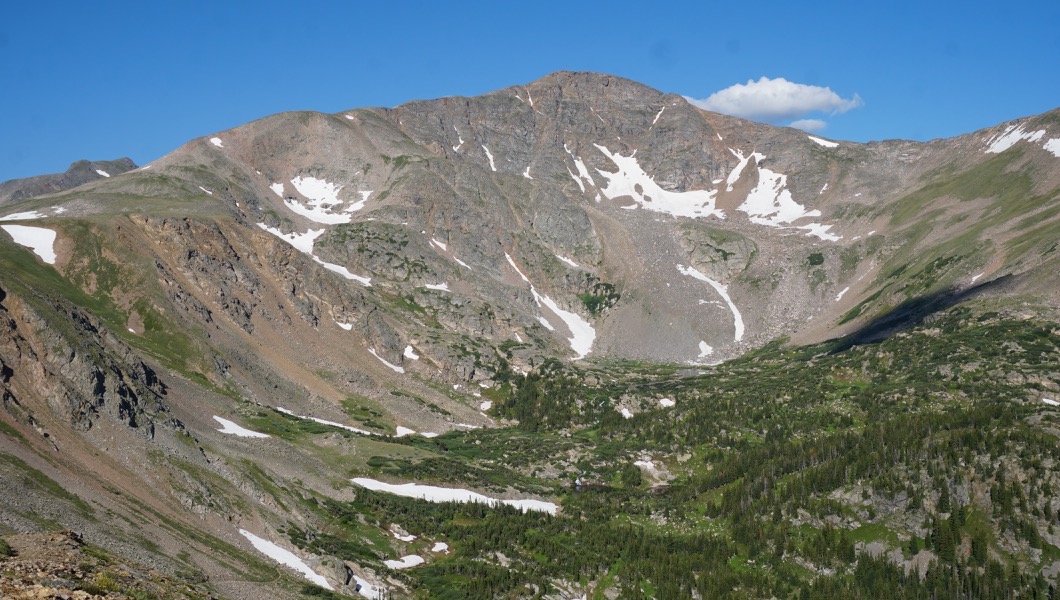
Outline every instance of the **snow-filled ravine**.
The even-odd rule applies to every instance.
[[[577,354],[573,359],[578,360],[585,357],[591,352],[596,336],[596,331],[589,322],[576,313],[564,310],[552,299],[538,292],[530,280],[516,264],[509,254],[505,253],[505,257],[510,265],[531,288],[531,292],[538,306],[544,305],[549,309],[566,324],[571,336],[568,340],[572,348]],[[553,330],[552,326],[543,316],[538,318],[547,329]]]
[[[720,295],[727,304],[734,317],[734,341],[738,342],[741,341],[745,331],[744,323],[741,314],[729,295],[727,290],[727,286],[723,285],[707,276],[693,267],[686,267],[682,265],[677,265],[677,270],[681,273],[707,283]]]
[[[290,551],[285,549],[246,530],[240,528],[239,533],[245,537],[254,547],[258,551],[279,563],[289,567],[302,574],[307,580],[328,590],[334,589],[325,578],[314,571],[300,558]]]
[[[389,493],[400,496],[420,499],[431,502],[438,502],[480,503],[488,506],[507,505],[526,511],[546,512],[553,515],[557,513],[558,507],[555,503],[532,499],[523,499],[517,500],[493,498],[470,490],[459,488],[450,488],[414,483],[394,484],[383,482],[369,478],[360,477],[350,480],[354,483],[367,489]]]
[[[57,257],[53,247],[56,237],[56,232],[46,228],[18,225],[2,225],[0,227],[11,236],[15,243],[28,248],[42,260],[46,263],[54,265]]]

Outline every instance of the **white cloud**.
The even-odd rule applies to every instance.
[[[825,121],[818,119],[800,119],[790,123],[788,126],[808,132],[817,132],[823,130],[827,125]]]
[[[750,80],[745,84],[736,84],[713,94],[702,100],[685,97],[689,102],[703,109],[758,121],[775,122],[800,118],[812,113],[839,114],[860,106],[864,103],[858,94],[848,99],[842,98],[828,87],[824,87],[795,83],[782,78],[771,79],[763,76],[758,81]]]

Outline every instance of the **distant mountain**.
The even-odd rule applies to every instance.
[[[946,140],[849,143],[703,111],[680,97],[606,74],[562,72],[475,98],[449,98],[336,113],[286,112],[195,140],[139,170],[129,161],[75,164],[61,180],[80,187],[32,192],[0,209],[0,459],[0,504],[4,528],[41,531],[54,524],[84,532],[89,541],[212,584],[223,596],[297,596],[299,590],[264,559],[265,537],[309,560],[306,572],[398,590],[397,598],[511,569],[537,578],[504,584],[562,588],[549,597],[581,597],[592,586],[633,595],[635,559],[594,555],[594,568],[557,575],[544,554],[499,547],[491,530],[449,553],[426,543],[470,531],[487,517],[388,504],[351,477],[440,484],[472,481],[482,497],[557,501],[583,525],[644,501],[615,522],[650,526],[654,535],[736,535],[717,551],[741,578],[698,591],[743,589],[753,598],[783,581],[785,594],[835,570],[805,553],[778,576],[785,554],[807,551],[814,537],[746,554],[766,520],[809,537],[819,527],[872,527],[894,514],[899,558],[924,549],[927,491],[865,507],[875,492],[845,479],[896,459],[897,453],[822,468],[790,504],[764,514],[737,511],[794,484],[787,477],[851,450],[869,426],[908,434],[907,412],[958,411],[1003,399],[1015,407],[1060,389],[1051,338],[1060,303],[1060,109]],[[654,489],[604,502],[570,493],[568,483],[585,473],[594,491]],[[1006,557],[1018,553],[984,507],[972,520]],[[739,473],[787,452],[791,460],[743,489]],[[431,560],[423,575],[394,575],[394,559],[414,552]],[[983,413],[963,420],[954,412],[920,437],[996,417]],[[902,343],[926,356],[918,363],[887,353]],[[526,537],[557,540],[548,524],[533,522]],[[987,399],[983,386],[995,380],[1013,384]],[[890,474],[887,490],[905,490],[906,477]],[[748,557],[779,561],[758,569]],[[505,595],[476,589],[460,597]],[[1033,526],[1005,521],[1008,531]]]
[[[138,167],[129,157],[108,161],[96,161],[80,160],[72,164],[65,173],[48,174],[10,180],[0,183],[0,205],[67,190],[95,180],[120,174]]]

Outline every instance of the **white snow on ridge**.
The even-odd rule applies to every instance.
[[[404,368],[393,364],[387,361],[378,354],[377,353],[374,348],[369,348],[369,352],[374,356],[381,362],[395,372],[403,374],[405,372]]]
[[[1051,153],[1056,157],[1060,157],[1060,138],[1052,138],[1045,142],[1043,149]]]
[[[229,420],[213,415],[213,419],[222,425],[222,428],[217,430],[221,433],[226,434],[234,435],[238,437],[257,438],[266,438],[271,437],[267,434],[257,432],[244,428]]]
[[[838,147],[838,143],[826,140],[810,135],[806,136],[812,141],[818,144],[827,148],[833,148]]]
[[[384,564],[388,567],[394,569],[405,569],[417,566],[425,563],[425,560],[421,557],[417,555],[407,555],[398,560],[384,560]]]
[[[804,218],[821,216],[821,212],[815,209],[809,210],[795,201],[786,186],[787,176],[759,166],[759,182],[738,209],[746,213],[752,222],[773,227],[795,227],[827,241],[838,241],[840,237],[827,232],[832,226],[819,223],[813,223],[805,225],[791,225],[796,221]]]
[[[425,284],[424,286],[426,289],[438,291],[451,292],[450,288],[449,288],[447,283],[442,283],[440,284]]]
[[[214,145],[220,148],[223,148],[223,143],[221,139],[217,137],[212,137],[209,141]]]
[[[452,146],[454,152],[459,151],[460,147],[462,147],[464,141],[455,126],[454,125],[454,130],[458,135],[458,145],[454,146]]]
[[[555,516],[558,509],[557,505],[553,503],[530,499],[516,500],[498,500],[470,490],[459,488],[449,488],[415,483],[391,484],[368,478],[359,477],[351,480],[355,484],[374,491],[380,491],[406,497],[417,498],[432,502],[482,503],[488,506],[495,506],[499,504],[504,504],[526,511],[546,512]]]
[[[988,148],[984,151],[987,153],[1001,153],[1010,148],[1021,140],[1036,142],[1046,134],[1046,130],[1040,130],[1033,132],[1027,132],[1023,131],[1023,125],[1016,126],[1011,124],[1003,133],[994,136],[987,140]]]
[[[334,589],[325,578],[314,571],[298,556],[274,543],[257,536],[241,528],[238,532],[245,537],[254,547],[258,551],[279,563],[289,567],[301,573],[305,578],[313,583],[329,590]]]
[[[665,110],[666,106],[663,106],[654,118],[652,124],[653,127],[657,122]]]
[[[412,345],[407,345],[404,350],[403,356],[412,360],[419,360],[420,356],[416,354]]]
[[[27,220],[45,218],[46,216],[34,210],[34,211],[15,213],[10,214],[0,218],[0,221],[4,221]]]
[[[488,159],[491,170],[495,172],[497,171],[494,161],[494,157],[486,146],[482,144],[481,148],[482,147]]]
[[[54,244],[56,237],[56,232],[46,228],[18,225],[2,225],[0,227],[10,235],[15,243],[28,248],[43,261],[48,264],[55,264],[57,256],[54,249]]]
[[[741,314],[736,306],[731,299],[727,291],[727,286],[721,284],[715,281],[693,267],[686,267],[682,265],[677,265],[677,270],[683,274],[705,282],[712,286],[719,294],[728,305],[734,317],[734,341],[739,342],[743,337],[745,330]]]
[[[607,188],[601,190],[605,196],[611,199],[629,195],[641,208],[674,216],[696,217],[715,216],[723,219],[725,215],[714,207],[716,190],[696,190],[684,192],[671,192],[663,189],[641,168],[634,155],[626,156],[611,152],[605,147],[598,144],[593,145],[619,167],[618,173],[611,173],[598,169],[598,173],[608,180]]]
[[[108,178],[112,176],[104,170],[96,169],[95,172],[103,177]]]

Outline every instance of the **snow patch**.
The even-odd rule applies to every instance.
[[[734,317],[734,341],[739,342],[742,338],[744,334],[744,325],[741,314],[736,306],[731,299],[727,291],[727,286],[721,284],[708,277],[693,267],[685,267],[682,265],[677,265],[677,270],[683,274],[705,282],[713,287],[728,305]]]
[[[425,563],[425,560],[421,557],[417,555],[407,555],[398,560],[384,560],[384,564],[388,567],[394,569],[405,569],[417,566]]]
[[[213,192],[207,189],[202,186],[198,186],[200,190],[201,190],[209,195],[213,196]]]
[[[284,199],[284,195],[285,191],[283,182],[279,182],[277,183],[273,183],[269,186],[271,190],[275,193],[282,199]]]
[[[714,349],[704,341],[700,341],[698,346],[700,352],[697,358],[704,358],[708,357],[713,353]]]
[[[308,420],[321,424],[339,428],[363,435],[376,435],[369,431],[357,428],[332,421],[314,417],[295,414],[294,412],[282,407],[276,407],[276,410],[280,412],[296,418]]]
[[[493,405],[493,401],[486,401],[480,402],[479,409],[483,411],[487,411],[491,409]]]
[[[459,488],[449,488],[415,483],[391,484],[368,478],[359,477],[351,480],[355,484],[374,491],[380,491],[406,497],[417,498],[432,502],[480,503],[489,506],[504,504],[526,511],[545,512],[555,515],[559,507],[554,503],[531,499],[513,500],[509,499],[499,500],[470,490]]]
[[[257,438],[266,438],[271,437],[267,434],[257,432],[244,428],[229,420],[213,415],[213,419],[222,425],[223,428],[216,430],[224,434],[234,435],[238,437]]]
[[[263,223],[256,223],[261,229],[283,240],[296,249],[307,255],[315,262],[333,272],[337,273],[350,280],[356,281],[367,287],[371,287],[370,278],[357,275],[350,272],[344,267],[331,263],[326,262],[316,257],[313,253],[313,247],[315,240],[325,232],[324,228],[317,230],[309,230],[304,233],[293,233],[284,234],[279,229],[270,227]]]
[[[335,208],[344,202],[337,197],[343,186],[310,176],[303,177],[299,176],[290,181],[298,192],[308,200],[306,206],[294,199],[284,199],[285,206],[292,211],[315,222],[325,224],[339,224],[350,223],[352,219],[351,213],[364,207],[367,195],[361,191],[362,199],[347,206],[342,213],[331,212]]]
[[[716,216],[723,219],[725,215],[714,207],[716,190],[696,190],[684,192],[672,192],[663,189],[642,169],[632,153],[629,157],[616,153],[612,153],[605,147],[598,144],[593,145],[620,168],[616,174],[597,169],[598,173],[608,180],[607,188],[600,190],[610,199],[626,196],[632,197],[639,207],[648,210],[677,216],[694,217]]]
[[[300,558],[292,552],[281,547],[272,542],[259,537],[243,529],[239,529],[239,533],[247,539],[254,547],[258,551],[279,563],[289,567],[300,573],[308,580],[313,583],[329,590],[334,589],[325,578],[314,571]]]
[[[404,350],[403,357],[413,360],[419,360],[420,356],[416,354],[412,345],[407,345]]]
[[[836,302],[840,301],[844,295],[850,290],[849,286],[847,287],[846,287],[838,293],[835,299]]]
[[[633,462],[634,465],[648,470],[655,471],[655,466],[651,460],[642,459]]]
[[[351,331],[353,327],[354,326],[350,323],[346,323],[338,322],[334,322],[341,328],[347,331]]]
[[[497,171],[496,166],[495,168],[494,158],[489,149],[484,145],[481,146],[484,151],[488,159],[491,170],[495,172]]]
[[[1052,138],[1045,142],[1043,149],[1051,153],[1056,157],[1060,157],[1060,138]]]
[[[988,148],[984,151],[987,153],[1001,153],[1010,148],[1021,140],[1036,142],[1046,134],[1046,130],[1040,130],[1033,132],[1027,132],[1023,130],[1023,125],[1018,126],[1010,125],[1005,131],[998,135],[996,135],[987,140]]]
[[[563,262],[575,268],[580,268],[578,264],[571,259],[557,254],[556,257]]]
[[[980,273],[976,275],[974,275],[971,279],[971,283],[973,283],[973,284],[985,274],[986,273]]]
[[[1048,398],[1042,397],[1041,399],[1043,403],[1044,403],[1051,406],[1060,406],[1060,401],[1053,400]]]
[[[425,284],[424,286],[426,289],[438,291],[451,292],[450,288],[449,288],[447,283],[442,283],[440,284]]]
[[[95,172],[103,177],[108,178],[112,176],[104,170],[96,169]]]
[[[432,238],[431,237],[430,243],[435,245],[441,249],[443,251],[447,251],[447,244],[437,240],[438,239]]]
[[[432,548],[431,547],[431,552],[444,552],[448,555],[449,548],[449,544],[442,542],[436,542]]]
[[[505,253],[506,259],[524,281],[530,285],[531,291],[538,306],[544,305],[549,309],[566,324],[571,335],[568,340],[572,348],[578,355],[573,358],[577,360],[583,358],[590,353],[596,336],[595,330],[588,321],[575,313],[561,309],[555,301],[548,297],[539,293],[527,277],[516,264],[509,254]],[[544,317],[538,316],[539,321],[550,331],[554,331],[553,327]]]
[[[738,209],[746,213],[752,222],[773,227],[792,227],[795,221],[805,218],[822,216],[819,210],[808,210],[794,200],[786,185],[787,176],[759,166],[759,182]],[[808,231],[808,235],[814,235],[828,241],[838,241],[839,237],[829,233],[830,225],[813,223],[794,227]]]
[[[595,186],[595,183],[591,177],[587,168],[583,160],[573,154],[573,153],[564,143],[563,147],[575,164],[578,174],[576,175],[567,168],[568,172],[578,185],[582,192],[586,190],[583,180],[589,183],[590,186]]]
[[[460,265],[472,271],[472,267],[467,264],[454,256],[453,259],[456,262]]]
[[[807,136],[810,140],[818,144],[827,148],[833,148],[838,147],[838,143],[826,140],[811,135]]]
[[[661,110],[657,113],[653,120],[652,125],[653,126],[655,125],[665,110],[666,106],[663,106]]]
[[[57,257],[54,248],[56,232],[46,228],[18,225],[1,225],[2,229],[9,234],[15,243],[28,248],[45,263],[54,265]]]
[[[220,148],[223,148],[223,143],[221,139],[217,137],[212,137],[209,141],[214,145]]]
[[[44,215],[36,211],[29,211],[27,212],[13,213],[0,218],[0,221],[6,221],[25,220],[45,218],[46,215]]]
[[[454,130],[458,135],[458,144],[454,146],[452,146],[454,152],[459,151],[460,147],[462,147],[464,141],[460,135],[459,131],[457,130],[455,126],[454,125]]]
[[[527,167],[523,173],[523,176],[528,179],[533,179],[533,178],[530,174],[530,166],[527,166]]]
[[[675,406],[676,404],[675,400],[668,398],[663,398],[659,400],[660,407],[667,408]]]
[[[625,419],[629,419],[633,417],[633,414],[628,408],[624,407],[620,407],[619,411]]]
[[[391,363],[387,361],[378,354],[374,348],[369,348],[369,352],[374,356],[381,362],[386,366],[395,372],[403,374],[405,372],[403,367],[398,366]]]

